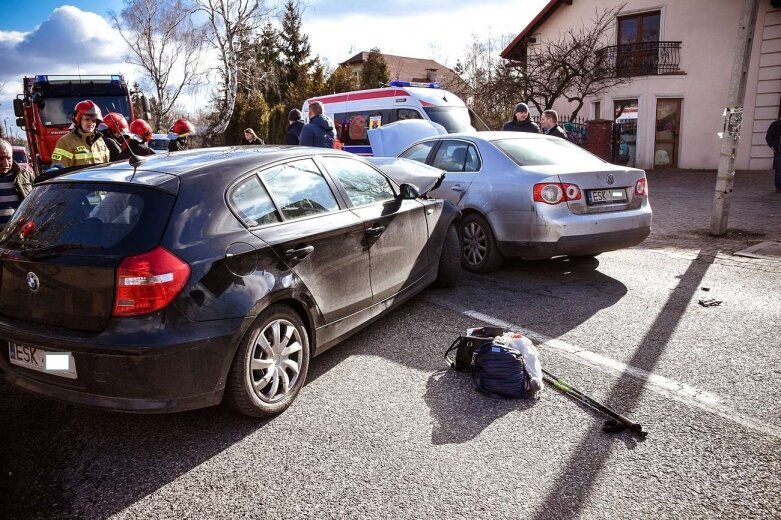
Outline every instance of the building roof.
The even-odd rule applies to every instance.
[[[573,0],[550,0],[546,5],[538,14],[512,41],[501,53],[501,57],[507,59],[522,59],[525,55],[525,51],[527,40],[556,10],[560,5],[564,4],[571,5]]]
[[[391,80],[425,82],[429,81],[427,73],[431,68],[437,72],[437,80],[445,88],[452,91],[456,94],[466,92],[468,85],[451,69],[434,60],[408,57],[385,54],[381,54],[388,68]],[[339,65],[360,65],[366,61],[370,52],[362,51]]]

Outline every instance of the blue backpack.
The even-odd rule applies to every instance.
[[[483,345],[475,350],[472,357],[471,370],[472,379],[478,391],[489,397],[522,398],[529,397],[526,389],[527,385],[527,377],[523,357],[520,351],[507,346],[491,342]]]

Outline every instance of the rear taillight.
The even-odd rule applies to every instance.
[[[566,201],[573,201],[580,200],[582,195],[578,186],[574,184],[564,183],[542,183],[534,185],[533,196],[535,202],[541,202],[553,205]]]
[[[635,185],[635,195],[640,196],[648,196],[648,191],[647,182],[645,178],[638,180]]]
[[[190,275],[190,269],[189,265],[162,247],[158,247],[146,253],[124,258],[117,270],[115,303],[113,312],[113,316],[136,316],[156,312],[168,306],[181,291],[185,285]]]

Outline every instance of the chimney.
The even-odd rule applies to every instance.
[[[437,82],[437,71],[438,69],[433,68],[430,68],[426,69],[427,73],[426,76],[428,81],[431,82]]]

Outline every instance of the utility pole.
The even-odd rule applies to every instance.
[[[740,131],[748,71],[750,60],[758,9],[758,0],[744,0],[739,20],[737,35],[737,40],[733,62],[728,97],[725,112],[725,124],[721,147],[710,232],[713,235],[723,235],[727,230],[730,202],[734,182],[735,170],[735,159]]]

